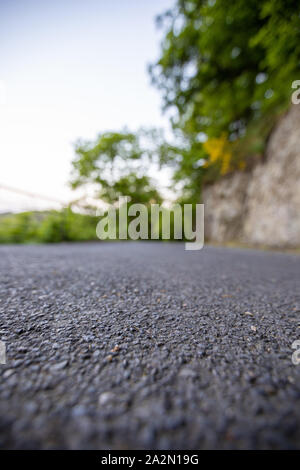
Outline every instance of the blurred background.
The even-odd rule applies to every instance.
[[[168,211],[174,202],[205,203],[205,240],[220,243],[234,243],[276,248],[300,247],[300,104],[300,28],[300,2],[283,0],[221,0],[154,0],[150,1],[118,0],[107,2],[101,0],[73,1],[1,0],[0,5],[0,149],[1,161],[0,184],[0,243],[37,243],[96,239],[97,208],[106,204],[116,204],[120,196],[129,196],[131,203],[161,203]]]

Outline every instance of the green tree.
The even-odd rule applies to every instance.
[[[242,137],[251,121],[287,102],[291,94],[291,82],[299,77],[300,53],[300,3],[295,0],[200,0],[177,0],[173,9],[158,17],[158,23],[164,25],[165,31],[160,60],[150,68],[154,83],[163,91],[164,107],[177,110],[172,120],[174,125],[179,127],[189,134],[204,132],[210,137],[219,137],[222,131],[228,132],[231,141]]]
[[[97,187],[97,194],[99,198],[107,202],[112,203],[116,202],[120,196],[129,196],[132,203],[137,202],[161,202],[161,197],[152,180],[146,174],[150,164],[154,162],[155,156],[154,148],[148,143],[158,134],[154,131],[141,130],[136,133],[126,131],[120,132],[106,132],[99,135],[95,142],[88,142],[79,141],[75,147],[76,156],[72,163],[73,167],[73,172],[71,184],[73,188],[89,184]]]
[[[177,0],[173,8],[158,17],[157,22],[164,30],[160,59],[149,68],[153,83],[162,91],[164,109],[170,111],[174,131],[181,135],[179,146],[163,145],[161,163],[174,166],[174,182],[181,185],[184,197],[199,199],[202,182],[213,181],[221,174],[251,165],[255,158],[263,153],[267,138],[279,115],[290,103],[292,81],[300,77],[300,2],[292,0]]]

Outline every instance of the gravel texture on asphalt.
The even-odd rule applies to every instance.
[[[0,246],[0,339],[6,343],[7,352],[6,365],[0,365],[0,448],[132,449],[277,448],[300,448],[300,366],[292,363],[292,343],[300,337],[300,256],[249,250],[206,247],[200,251],[185,251],[183,243],[140,242],[99,243],[44,246]]]

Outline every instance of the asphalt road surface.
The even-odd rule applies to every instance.
[[[182,243],[139,242],[68,244],[46,246],[0,246],[0,340],[6,344],[6,365],[0,365],[0,447],[26,449],[50,448],[77,449],[165,449],[300,448],[300,366],[292,363],[292,343],[300,338],[300,256],[276,253],[207,247],[200,251],[186,252]]]

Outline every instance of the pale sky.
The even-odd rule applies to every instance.
[[[73,144],[78,138],[93,139],[99,132],[107,130],[118,130],[126,126],[135,131],[139,126],[168,126],[167,119],[161,112],[161,95],[151,84],[146,65],[158,57],[161,34],[155,27],[154,17],[174,4],[173,0],[0,0],[0,154],[1,160],[0,183],[20,189],[67,201],[75,197],[67,185],[71,167],[70,163],[74,155]],[[0,189],[0,211],[48,207],[48,203],[16,195]]]

